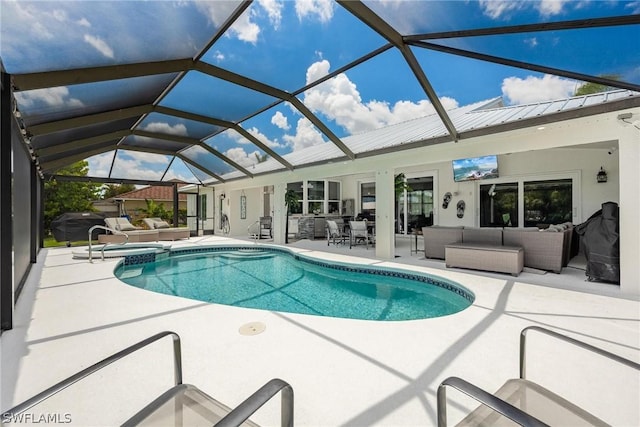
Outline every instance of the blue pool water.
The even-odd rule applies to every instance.
[[[258,249],[254,248],[217,248],[207,252],[173,251],[170,257],[143,264],[119,265],[115,274],[124,282],[146,290],[208,302],[250,308],[344,318],[388,321],[432,318],[456,313],[468,307],[473,301],[472,293],[456,283],[441,278],[404,271],[346,264],[336,264],[311,259],[273,248]]]

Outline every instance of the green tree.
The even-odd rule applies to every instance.
[[[290,213],[292,207],[296,207],[300,204],[299,198],[296,192],[292,189],[287,189],[285,195],[286,217],[285,244],[288,244],[288,220]]]
[[[407,193],[412,191],[411,187],[408,184],[405,178],[405,174],[403,173],[399,173],[401,174],[396,175],[394,179],[394,184],[395,192],[396,196],[399,196],[403,194],[406,189]]]
[[[98,198],[99,194],[100,184],[85,182],[60,181],[54,179],[44,182],[44,230],[50,233],[51,221],[64,212],[81,212],[96,211],[91,202]],[[69,176],[87,176],[88,170],[88,162],[83,160],[61,169],[57,173],[58,175]]]
[[[149,218],[160,218],[167,221],[171,220],[173,215],[172,211],[168,211],[163,204],[156,203],[153,199],[145,199],[147,207],[140,210]]]
[[[102,196],[103,199],[106,199],[114,197],[120,194],[126,193],[132,191],[136,189],[135,185],[131,184],[107,184],[104,188],[104,192]]]
[[[576,88],[574,96],[581,96],[608,91],[616,88],[602,84],[590,82],[585,82]],[[605,78],[616,81],[620,79],[620,75],[611,74],[613,75],[602,75],[599,77]]]

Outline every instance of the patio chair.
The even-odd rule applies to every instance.
[[[272,379],[241,403],[233,410],[192,385],[182,383],[182,367],[180,338],[175,332],[165,331],[154,335],[122,350],[67,378],[20,404],[2,413],[2,420],[20,419],[20,416],[34,407],[37,413],[37,405],[67,388],[78,381],[127,356],[167,336],[171,336],[173,340],[174,385],[123,423],[122,426],[153,425],[185,425],[247,426],[254,427],[258,426],[248,418],[253,414],[274,396],[281,392],[281,427],[293,427],[293,388],[281,379]],[[95,414],[95,425],[104,424],[100,414]],[[120,398],[130,398],[126,392]]]
[[[344,244],[346,239],[349,237],[349,234],[341,231],[336,221],[332,220],[326,220],[327,245],[328,247],[332,241],[334,245],[339,243]]]
[[[518,424],[524,426],[606,426],[610,425],[577,405],[537,383],[526,379],[526,337],[528,331],[535,331],[596,354],[616,363],[640,371],[640,364],[577,340],[537,326],[524,328],[520,335],[520,376],[516,379],[509,379],[496,393],[492,394],[458,377],[449,377],[439,385],[437,393],[437,409],[438,427],[447,427],[447,406],[446,387],[452,387],[481,403],[479,407],[466,416],[457,426],[497,426]],[[576,366],[583,366],[576,360]],[[612,389],[597,392],[613,391]]]
[[[369,239],[369,235],[366,221],[349,221],[350,227],[350,249],[355,245],[363,242],[368,250]]]
[[[271,216],[268,216],[264,217],[260,217],[260,223],[259,238],[273,238],[272,229],[272,218]]]

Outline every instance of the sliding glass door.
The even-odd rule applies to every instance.
[[[576,196],[578,187],[578,177],[571,176],[553,179],[531,179],[526,177],[510,182],[502,182],[490,184],[479,184],[479,191],[480,198],[479,221],[481,227],[516,227],[520,226],[544,228],[551,224],[559,224],[565,222],[572,222],[577,209],[575,206],[579,204]]]

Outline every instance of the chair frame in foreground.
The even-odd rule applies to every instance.
[[[549,425],[496,396],[458,377],[449,377],[440,384],[437,391],[437,427],[447,427],[447,408],[446,387],[452,387],[481,403],[481,407],[486,406],[522,426],[542,427]],[[519,380],[526,381],[526,336],[529,331],[535,331],[547,335],[589,351],[636,370],[640,370],[640,364],[586,343],[538,326],[531,326],[521,330],[520,339]],[[563,401],[572,405],[573,409],[594,420],[594,426],[601,422],[590,414],[558,396]]]
[[[173,340],[174,378],[175,385],[145,407],[122,425],[127,426],[136,426],[163,404],[186,389],[195,389],[195,387],[187,384],[183,384],[182,370],[181,345],[179,334],[171,331],[163,331],[128,347],[96,363],[61,381],[29,399],[2,413],[2,420],[10,420],[75,383],[117,361],[167,336],[171,336]],[[294,398],[292,386],[280,379],[272,379],[219,420],[215,425],[222,427],[240,426],[245,421],[275,395],[281,392],[281,427],[293,427],[293,410]]]

